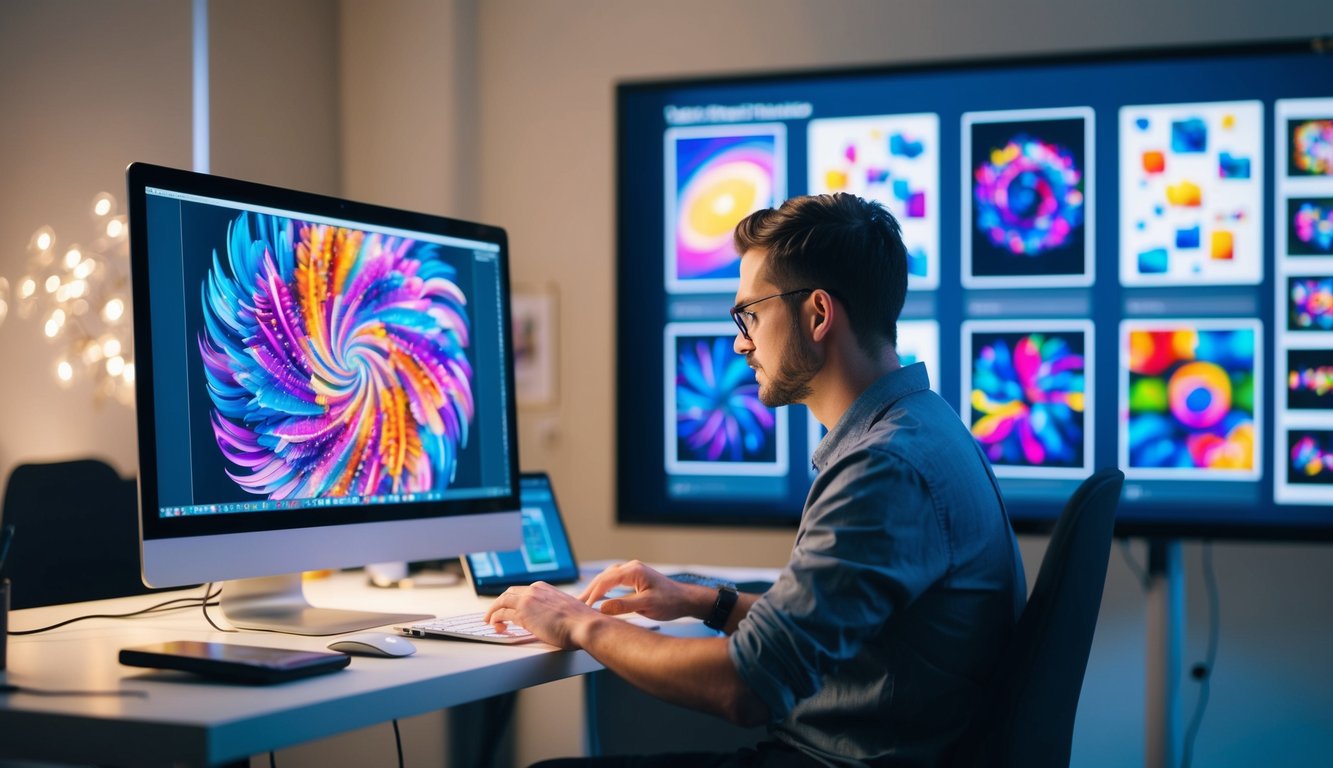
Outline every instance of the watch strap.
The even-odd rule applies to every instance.
[[[722,631],[726,625],[729,617],[738,600],[738,591],[730,586],[722,586],[717,589],[718,594],[710,614],[704,622],[705,626],[716,631]]]

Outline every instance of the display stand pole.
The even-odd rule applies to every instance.
[[[1180,716],[1180,687],[1183,652],[1185,594],[1180,540],[1149,539],[1148,547],[1146,639],[1145,768],[1176,768],[1181,761]]]
[[[208,24],[208,0],[193,0],[192,11],[192,171],[207,174],[210,170],[210,122]]]

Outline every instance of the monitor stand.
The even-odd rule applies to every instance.
[[[300,573],[279,576],[226,581],[223,586],[220,603],[224,615],[231,624],[240,629],[263,630],[315,636],[332,635],[384,626],[390,624],[435,618],[430,614],[386,613],[312,607],[304,596]]]

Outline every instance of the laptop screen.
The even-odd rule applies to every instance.
[[[536,581],[558,584],[576,582],[579,576],[578,568],[548,475],[544,473],[524,473],[520,480],[520,505],[522,509],[522,528],[523,546],[517,550],[473,553],[463,557],[464,570],[478,595],[498,595],[510,586],[531,584]]]

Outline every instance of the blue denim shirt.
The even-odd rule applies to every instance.
[[[1019,551],[990,466],[956,412],[930,388],[923,364],[915,364],[885,375],[855,401],[813,455],[818,474],[809,493],[790,561],[770,590],[754,604],[729,641],[730,657],[744,680],[771,711],[773,737],[831,765],[855,765],[870,761],[899,765],[935,765],[972,717],[981,690],[1025,603],[1026,583]]]

